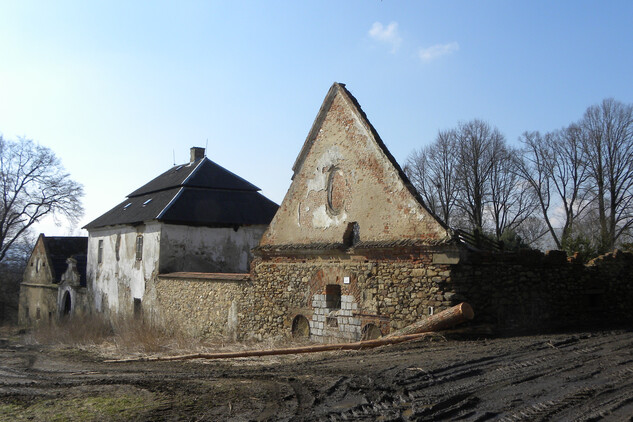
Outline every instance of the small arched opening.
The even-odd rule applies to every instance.
[[[293,319],[292,326],[292,334],[293,338],[301,339],[305,339],[309,338],[310,334],[310,328],[308,319],[302,315],[298,315]]]
[[[363,341],[368,340],[372,340],[380,338],[382,336],[382,332],[381,331],[376,325],[372,323],[367,323],[362,329],[361,334],[361,338]]]
[[[72,306],[71,296],[69,291],[65,291],[62,303],[62,317],[66,317],[70,315],[71,314]]]

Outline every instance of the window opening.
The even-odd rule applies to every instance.
[[[41,317],[41,311],[39,307],[36,310],[36,320],[39,320]]]
[[[343,236],[343,240],[344,246],[348,248],[353,246],[360,241],[360,228],[358,222],[350,222],[347,226]]]
[[[101,264],[103,259],[103,240],[99,240],[98,243],[98,264]]]
[[[334,284],[326,285],[326,307],[330,309],[341,309],[341,286]]]
[[[139,319],[141,317],[142,313],[142,302],[140,298],[134,298],[133,301],[133,307],[134,317],[135,319]]]
[[[151,202],[153,198],[151,198],[147,200],[142,204],[142,206],[146,206],[147,205]]]
[[[142,260],[143,250],[143,237],[142,235],[138,235],[136,241],[136,260],[138,261]]]
[[[133,203],[130,203],[126,204],[123,208],[123,210],[125,210],[131,206],[132,204]]]

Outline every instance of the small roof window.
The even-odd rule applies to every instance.
[[[131,206],[132,204],[133,203],[130,203],[126,204],[123,208],[123,210],[125,210]]]
[[[179,165],[175,170],[175,172],[176,172],[182,169],[183,167],[183,165]]]
[[[147,200],[142,204],[142,206],[146,206],[147,205],[151,202],[153,198],[151,198]]]

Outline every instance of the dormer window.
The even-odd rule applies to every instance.
[[[147,205],[151,202],[153,198],[151,198],[147,200],[142,204],[142,206],[146,206]]]

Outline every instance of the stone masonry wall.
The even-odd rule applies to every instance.
[[[258,260],[254,262],[252,294],[261,299],[240,324],[241,329],[250,330],[258,336],[271,335],[289,335],[294,316],[304,315],[310,323],[310,336],[312,340],[323,342],[360,340],[364,326],[372,323],[384,334],[403,327],[432,312],[437,312],[450,306],[454,295],[450,289],[451,277],[448,265],[432,264],[432,253],[422,253],[414,259],[398,260],[382,258],[367,259],[363,256],[331,257],[327,259],[309,260],[287,258],[272,260]],[[338,309],[327,307],[327,285],[336,285],[341,287],[341,303]]]
[[[251,284],[248,280],[248,274],[191,274],[178,276],[159,276],[153,279],[153,303],[143,303],[144,314],[167,327],[174,329],[180,329],[192,336],[206,338],[238,338],[238,322],[248,310],[242,305],[245,301],[245,293]]]
[[[633,299],[633,254],[618,251],[603,256],[585,265],[556,251],[545,254],[534,251],[515,254],[470,253],[455,263],[438,263],[436,250],[409,254],[392,251],[379,256],[349,255],[312,257],[278,257],[254,260],[251,274],[192,274],[185,276],[158,276],[150,286],[152,301],[143,304],[143,308],[164,324],[199,337],[221,337],[237,339],[258,339],[291,335],[293,321],[299,314],[308,320],[311,340],[319,342],[342,342],[360,340],[367,326],[373,326],[383,334],[399,329],[424,317],[464,301],[470,302],[475,311],[475,324],[490,324],[501,330],[575,327],[589,323],[624,323],[633,321],[630,304]],[[327,286],[340,286],[340,304],[334,303],[327,294],[338,289]]]
[[[630,304],[633,297],[633,254],[617,251],[604,255],[585,265],[575,259],[568,259],[563,251],[553,251],[543,254],[536,250],[515,254],[473,254],[468,261],[454,267],[452,277],[456,301],[467,300],[475,310],[475,323],[489,323],[502,330],[567,328],[599,323],[607,324],[622,323],[633,320]]]

